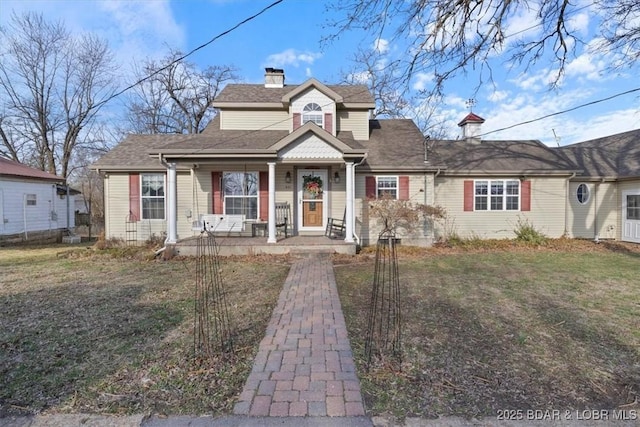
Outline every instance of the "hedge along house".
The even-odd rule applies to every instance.
[[[464,136],[460,140],[432,141],[425,139],[411,119],[370,120],[374,100],[365,85],[326,85],[312,78],[299,85],[286,85],[283,70],[267,68],[264,84],[229,84],[212,103],[219,113],[201,135],[130,135],[92,166],[104,176],[106,237],[142,241],[154,235],[166,235],[166,244],[173,245],[200,233],[204,227],[224,235],[245,236],[256,224],[265,229],[264,246],[276,245],[283,240],[277,226],[277,206],[288,205],[289,236],[323,236],[330,218],[345,220],[344,243],[374,243],[380,231],[377,219],[370,216],[369,199],[385,194],[419,203],[445,207],[448,221],[435,227],[426,224],[413,234],[401,236],[403,243],[429,245],[433,240],[454,233],[462,237],[502,238],[513,237],[518,221],[527,221],[550,237],[571,236],[582,237],[589,232],[586,224],[580,229],[571,210],[572,186],[583,170],[564,150],[552,148],[533,140],[493,141],[480,138],[483,119],[471,113],[460,124]]]

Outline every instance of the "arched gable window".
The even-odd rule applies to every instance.
[[[302,125],[310,121],[323,128],[324,123],[322,109],[318,104],[314,103],[310,103],[305,105],[302,112]]]

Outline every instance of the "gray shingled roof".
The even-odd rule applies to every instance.
[[[300,85],[286,85],[281,88],[267,88],[261,84],[228,84],[215,99],[215,102],[252,103],[281,103],[282,97],[298,87]],[[366,85],[325,85],[329,88],[343,97],[343,102],[350,103],[375,103]]]
[[[635,178],[640,177],[640,129],[626,132],[562,147],[558,149],[580,168],[584,170],[583,177],[596,178]]]
[[[430,163],[446,165],[446,173],[452,174],[495,173],[538,173],[542,174],[555,173],[570,173],[578,169],[560,152],[551,148],[536,140],[501,141],[483,140],[477,144],[464,140],[434,141],[429,153]]]
[[[430,169],[430,165],[424,165],[424,137],[413,121],[409,119],[379,119],[370,121],[370,141],[361,141],[368,150],[367,161],[359,168],[374,171],[395,170],[424,170],[425,166]]]
[[[185,135],[168,134],[156,135],[138,135],[134,134],[126,137],[122,142],[112,149],[91,166],[94,169],[103,169],[142,170],[164,169],[158,159],[148,156],[150,152],[173,142],[180,141],[185,139]]]

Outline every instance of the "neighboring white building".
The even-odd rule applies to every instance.
[[[64,231],[74,228],[74,195],[68,200],[64,178],[0,157],[0,242],[11,242],[53,239],[60,240]]]

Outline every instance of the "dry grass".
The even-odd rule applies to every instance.
[[[288,263],[283,259],[228,259],[222,261],[222,273],[235,330],[235,353],[231,360],[199,360],[193,357],[193,298],[195,282],[195,265],[192,259],[174,259],[168,262],[153,260],[153,251],[136,249],[114,249],[99,251],[88,249],[65,250],[60,247],[42,248],[1,249],[0,326],[0,416],[7,413],[58,412],[190,414],[222,414],[230,412],[235,398],[242,388],[288,270]]]
[[[367,250],[356,259],[336,258],[335,263],[339,291],[360,376],[367,409],[374,414],[432,417],[451,415],[468,416],[496,416],[496,411],[506,409],[637,408],[640,396],[640,247],[636,245],[558,240],[539,248],[510,241],[474,242],[459,246],[400,250],[400,276],[403,295],[404,337],[404,359],[402,364],[377,362],[367,373],[364,368],[363,350],[375,252]]]

